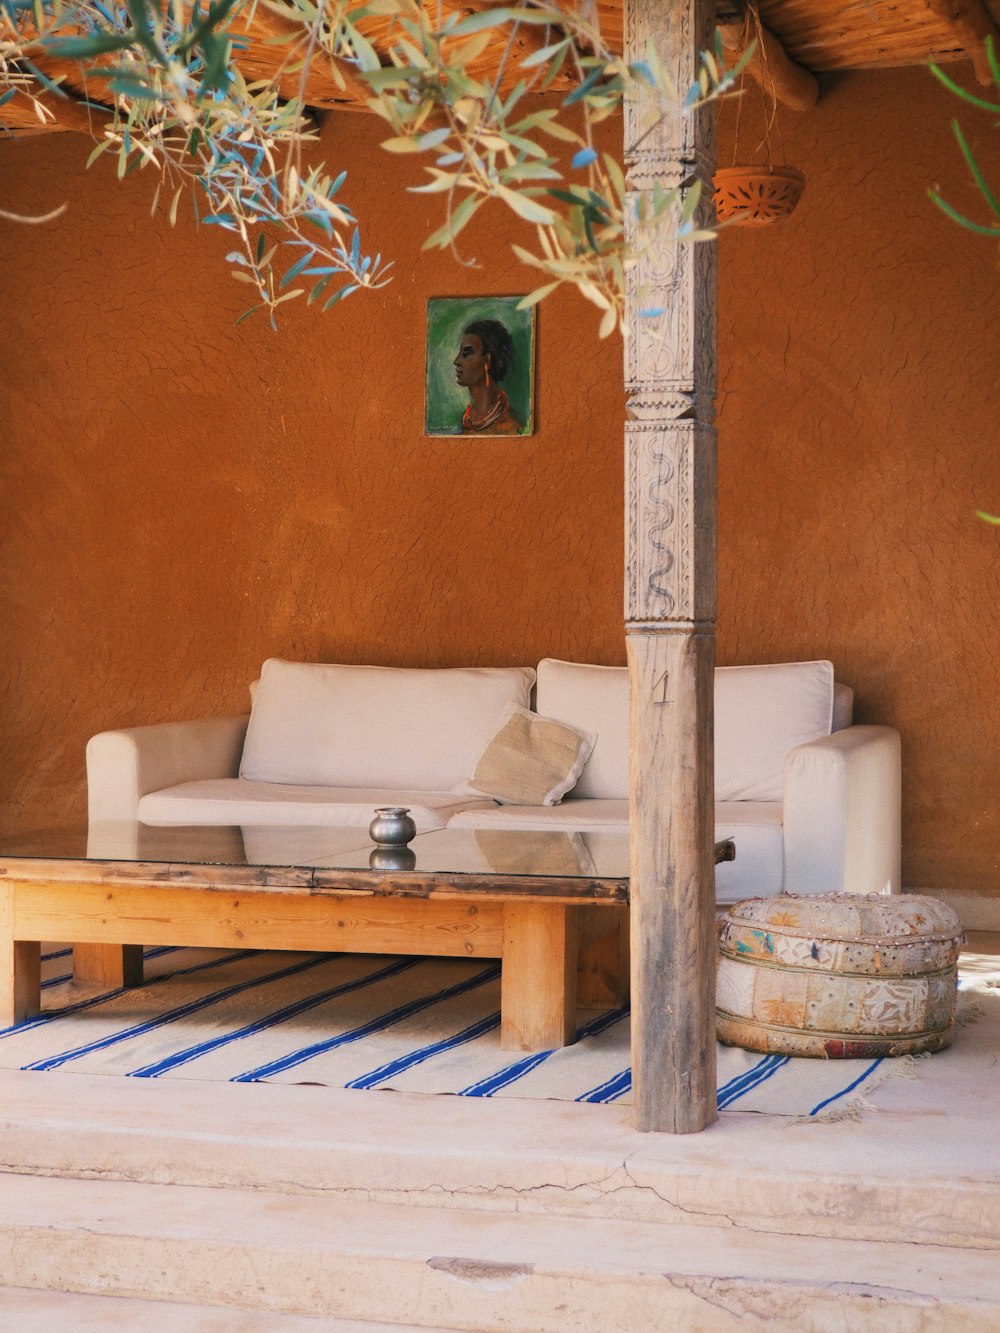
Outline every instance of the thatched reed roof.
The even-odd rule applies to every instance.
[[[985,36],[1000,24],[1000,0],[758,0],[762,22],[790,60],[793,73],[799,66],[808,75],[838,70],[865,70],[923,64],[932,61],[944,64],[973,59],[981,82],[987,81],[983,54]],[[290,47],[274,43],[292,22],[259,4],[245,27],[247,41],[237,61],[249,79],[270,76],[288,59]],[[307,83],[307,99],[313,107],[362,108],[368,91],[347,66],[341,66],[341,80],[317,65]],[[28,110],[20,113],[24,129],[33,132],[92,129],[93,121],[84,108],[66,99],[48,98],[56,120],[42,128]],[[596,0],[595,9],[604,36],[611,47],[620,49],[623,36],[623,0]],[[65,90],[83,97],[85,84],[78,64],[50,59],[39,64],[52,77],[61,76]],[[743,0],[719,0],[719,19],[734,40],[743,22]],[[387,19],[369,18],[359,25],[377,50],[386,38]],[[281,90],[290,96],[298,92],[299,76],[290,72],[283,76]],[[493,0],[456,0],[454,8],[471,12],[482,8]],[[4,121],[19,127],[17,106],[13,102],[3,109]],[[500,52],[487,49],[482,58],[483,73],[499,58]],[[529,29],[516,39],[526,50],[539,38]],[[88,89],[91,100],[100,100],[100,88],[91,82]]]

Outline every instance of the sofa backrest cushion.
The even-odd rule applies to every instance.
[[[536,706],[538,712],[596,737],[594,748],[588,761],[569,795],[573,797],[593,797],[628,798],[629,722],[629,677],[627,668],[573,663],[545,658],[537,667]]]
[[[832,732],[836,732],[852,725],[853,721],[854,692],[852,688],[839,682],[835,682],[834,686]]]
[[[785,758],[793,748],[831,733],[833,714],[833,665],[827,661],[728,667],[717,669],[715,677],[715,787],[717,800],[779,801],[783,800]]]
[[[535,706],[540,713],[597,737],[591,754],[570,795],[628,797],[628,667],[591,667],[583,663],[564,663],[550,656],[539,662],[539,679],[536,686]]]
[[[715,794],[717,800],[782,800],[785,756],[792,748],[831,733],[833,710],[833,666],[827,661],[717,668],[715,675]],[[537,709],[546,715],[597,735],[593,752],[570,796],[627,798],[628,794],[628,737],[629,681],[627,668],[585,665],[546,659],[538,665]]]
[[[255,696],[240,768],[241,778],[279,783],[446,792],[466,781],[482,751],[497,730],[507,703],[527,706],[535,673],[531,668],[479,668],[423,669],[300,663],[271,659],[264,663]]]

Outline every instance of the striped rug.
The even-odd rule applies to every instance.
[[[544,1098],[595,1103],[628,1103],[631,1090],[628,1010],[580,1011],[577,1043],[564,1049],[521,1055],[499,1049],[499,963],[481,960],[166,948],[146,950],[146,983],[137,989],[102,991],[73,983],[69,949],[47,945],[43,960],[43,1014],[0,1033],[0,1067],[146,1078],[295,1083],[479,1097]],[[839,1114],[899,1062],[874,1060],[832,1062],[759,1055],[720,1045],[717,1052],[719,1109],[800,1117]]]

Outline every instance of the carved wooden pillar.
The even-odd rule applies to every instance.
[[[631,886],[633,1118],[637,1129],[683,1133],[700,1131],[716,1117],[714,1011],[714,831],[712,703],[715,642],[715,245],[709,242],[669,246],[631,271],[629,332],[626,342],[626,384],[631,418],[626,427],[626,634],[631,684]],[[658,180],[668,187],[700,178],[708,208],[714,167],[714,112],[683,114],[678,106],[665,107],[667,117],[650,128],[660,112],[648,96],[625,109],[625,139],[629,185],[636,196]],[[641,59],[651,37],[681,96],[696,78],[699,54],[712,43],[713,0],[626,0],[626,48],[630,60]],[[637,310],[665,306],[666,315],[644,320]]]

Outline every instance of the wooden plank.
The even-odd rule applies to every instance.
[[[556,902],[626,903],[628,896],[628,877],[569,877],[430,871],[395,872],[366,869],[183,864],[89,860],[65,860],[0,856],[0,879],[10,882],[45,883],[55,890],[62,884],[90,883],[99,886],[128,886],[156,891],[170,887],[184,887],[212,894],[248,889],[280,896],[336,896],[340,895],[412,898],[464,898],[496,902],[526,898]]]
[[[638,1129],[688,1133],[703,1129],[716,1115],[714,1015],[714,881],[712,763],[712,719],[715,613],[715,247],[671,245],[629,271],[629,324],[625,360],[628,398],[626,528],[626,639],[630,671],[631,953],[633,1121]],[[630,191],[635,199],[659,182],[687,191],[700,178],[706,209],[715,165],[713,116],[672,106],[665,113],[649,95],[626,106],[625,143]],[[652,40],[677,89],[685,90],[697,78],[700,51],[710,48],[714,9],[711,0],[636,0],[626,8],[626,57],[637,60]],[[658,320],[640,319],[637,309],[662,305],[667,312]]]
[[[502,907],[492,903],[428,902],[422,900],[319,897],[254,893],[205,895],[200,889],[133,886],[120,886],[112,890],[92,885],[63,885],[54,894],[50,885],[21,883],[16,890],[14,928],[18,938],[71,940],[76,944],[133,944],[316,950],[482,957],[499,957],[502,949]]]
[[[38,940],[16,940],[15,935],[15,912],[12,890],[0,883],[0,1029],[12,1026],[38,1014],[41,1008],[40,989],[40,944]]]
[[[0,855],[0,880],[34,883],[45,882],[54,888],[60,884],[133,885],[144,887],[183,886],[209,891],[229,891],[233,888],[274,888],[284,892],[300,889],[306,895],[313,885],[315,872],[310,867],[152,862],[90,858],[52,858]]]
[[[75,943],[73,947],[73,973],[75,980],[113,988],[140,986],[144,978],[142,945],[133,944],[119,945]]]
[[[242,46],[236,60],[246,80],[263,79],[273,82],[282,96],[288,99],[301,97],[308,106],[364,109],[371,94],[370,86],[358,75],[354,66],[345,60],[321,51],[311,51],[310,30],[290,8],[287,15],[279,13],[275,7],[258,4],[236,15],[231,32],[240,35]],[[306,56],[311,56],[308,69],[296,68]]]
[[[791,57],[811,70],[907,66],[926,63],[929,59],[954,58],[957,43],[953,33],[929,8],[926,0],[902,0],[874,5],[871,0],[761,0],[760,11],[764,23],[781,41]]]
[[[393,872],[338,871],[334,874],[318,870],[314,892],[342,892],[348,889],[364,890],[379,896],[438,898],[452,897],[501,902],[528,899],[540,902],[575,904],[581,902],[600,904],[625,903],[628,898],[628,881],[626,877],[617,878],[536,876],[506,873],[486,874],[452,874],[445,872],[409,872],[401,878]]]
[[[554,904],[518,903],[503,906],[503,946],[501,984],[501,1046],[503,1050],[536,1051],[556,1048],[574,1042],[576,1026],[576,948],[577,912]]]

